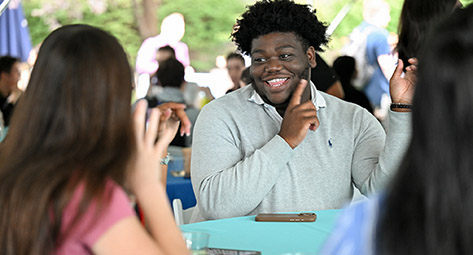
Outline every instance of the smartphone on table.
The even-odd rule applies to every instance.
[[[259,251],[244,250],[230,249],[211,248],[207,248],[206,250],[208,255],[261,255],[261,252]]]
[[[287,214],[279,213],[261,213],[256,216],[255,220],[257,221],[268,222],[315,222],[318,216],[314,213],[285,213]]]

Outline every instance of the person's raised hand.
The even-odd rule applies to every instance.
[[[288,144],[293,149],[299,145],[305,138],[309,129],[313,131],[317,129],[319,125],[319,121],[317,115],[317,111],[314,105],[311,100],[306,101],[308,102],[301,103],[301,99],[308,82],[305,80],[301,80],[294,92],[291,98],[288,106],[285,112],[281,127],[279,134]]]
[[[158,131],[158,143],[162,143],[168,145],[173,139],[176,133],[180,122],[181,124],[180,135],[190,135],[191,123],[186,114],[184,110],[187,107],[183,104],[173,102],[169,102],[158,105],[157,107],[161,113],[159,126]]]
[[[133,120],[136,149],[133,159],[130,166],[131,168],[128,173],[126,185],[130,189],[132,193],[136,194],[136,190],[140,188],[144,188],[150,185],[156,185],[160,183],[161,170],[160,159],[167,148],[167,145],[160,144],[156,143],[158,131],[159,120],[162,114],[157,108],[150,109],[147,128],[145,123],[147,108],[147,100],[139,100],[136,105],[135,111],[133,114]]]
[[[16,86],[12,89],[12,90],[10,94],[7,99],[8,102],[13,104],[17,104],[16,103],[21,95],[22,95],[23,91]]]
[[[411,65],[408,66],[404,75],[403,74],[403,61],[398,59],[398,65],[395,70],[390,80],[390,91],[391,99],[393,103],[407,104],[412,104],[413,95],[414,95],[415,86],[417,79],[417,59],[413,58],[408,60]]]

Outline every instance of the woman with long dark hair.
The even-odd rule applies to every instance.
[[[166,153],[167,147],[177,130],[179,123],[176,115],[182,116],[182,109],[163,109],[163,114],[157,109],[151,110],[147,131],[145,127],[146,102],[139,102],[133,116],[131,111],[132,73],[124,50],[115,38],[102,30],[86,25],[69,25],[58,29],[50,34],[42,45],[27,89],[19,103],[12,119],[8,135],[0,147],[0,254],[186,254],[187,250],[169,208],[164,188],[160,182],[161,168],[159,159]],[[132,209],[125,190],[136,196],[147,221],[149,234],[140,224]]]
[[[409,58],[417,58],[422,46],[425,42],[427,33],[436,22],[449,15],[453,12],[455,8],[460,7],[461,3],[457,0],[404,0],[399,20],[398,29],[398,43],[396,48],[400,60],[401,58],[406,64]]]
[[[473,244],[471,240],[473,229],[473,190],[472,186],[473,176],[473,20],[473,4],[463,10],[459,10],[433,30],[428,38],[429,43],[420,54],[417,85],[413,101],[414,105],[412,116],[413,131],[411,143],[398,173],[385,193],[376,198],[353,205],[343,213],[336,228],[321,254],[368,254],[391,255],[420,254],[438,255],[473,254]]]

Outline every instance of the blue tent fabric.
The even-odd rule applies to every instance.
[[[30,37],[26,20],[23,13],[23,9],[21,3],[16,6],[7,8],[4,12],[0,17],[0,55],[8,55],[20,58],[22,62],[27,60],[32,47]]]

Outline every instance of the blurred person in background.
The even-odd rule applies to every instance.
[[[209,88],[214,98],[218,98],[224,96],[228,90],[232,88],[234,84],[230,76],[226,67],[227,64],[225,56],[221,55],[217,55],[215,59],[215,67],[209,71],[209,77],[211,77],[211,84],[209,84]]]
[[[386,118],[390,102],[389,97],[389,80],[394,70],[395,62],[392,55],[392,51],[388,41],[389,34],[386,28],[391,19],[390,14],[390,8],[388,3],[384,0],[364,0],[363,13],[364,23],[360,24],[361,29],[372,29],[367,36],[366,56],[370,65],[374,66],[374,72],[371,78],[365,86],[363,90],[366,95],[375,109],[375,116],[383,122]]]
[[[171,46],[167,45],[166,46],[160,47],[157,52],[156,57],[157,62],[160,64],[166,60],[170,58],[176,58],[175,51]]]
[[[352,84],[353,79],[356,77],[357,73],[355,61],[356,61],[354,57],[348,56],[340,56],[334,61],[333,65],[333,69],[336,73],[341,83],[345,95],[343,100],[357,104],[365,108],[371,113],[373,113],[373,110],[369,101],[365,94],[361,91],[357,90]]]
[[[138,52],[136,60],[136,70],[139,75],[145,73],[150,75],[156,72],[159,66],[158,61],[156,57],[158,48],[168,45],[174,49],[176,58],[186,67],[190,65],[189,52],[188,46],[183,42],[181,40],[185,33],[185,25],[184,16],[179,13],[173,13],[164,18],[161,24],[161,31],[159,35],[145,39],[142,44]]]
[[[318,90],[322,91],[342,99],[344,98],[344,93],[343,88],[335,73],[320,55],[316,52],[316,66],[313,68],[311,68],[311,81],[314,83]]]
[[[192,143],[192,134],[193,126],[201,108],[196,107],[192,97],[186,97],[186,95],[197,94],[199,90],[199,86],[194,83],[189,83],[184,80],[184,67],[176,58],[170,58],[162,62],[156,74],[158,80],[158,84],[161,89],[155,96],[157,100],[157,104],[160,104],[168,102],[172,102],[181,103],[186,105],[185,111],[192,125],[191,128],[191,132],[189,136],[180,136],[178,133],[170,144],[173,145],[183,147],[190,147]]]
[[[9,56],[1,56],[0,59],[0,109],[3,116],[3,121],[4,126],[9,126],[10,120],[17,102],[22,93],[22,92],[18,87],[18,83],[20,79],[20,60],[17,58]]]
[[[388,112],[390,102],[389,93],[389,80],[393,72],[395,65],[395,61],[392,55],[392,51],[388,41],[389,34],[386,28],[390,20],[390,5],[384,0],[364,0],[363,5],[363,21],[359,26],[355,28],[351,35],[354,44],[357,43],[364,49],[353,48],[359,52],[363,52],[364,56],[359,56],[356,51],[354,56],[357,63],[358,78],[353,82],[361,89],[362,89],[370,101],[375,112],[375,116],[380,120],[384,122]]]
[[[238,89],[245,86],[247,84],[241,82],[241,77],[243,72],[245,68],[245,61],[242,55],[238,53],[234,52],[228,55],[226,59],[226,67],[229,75],[233,83],[233,87],[229,89],[226,93],[229,93]]]
[[[173,48],[168,45],[158,48],[157,57],[157,62],[161,65],[165,62],[169,62],[169,65],[160,71],[156,71],[150,78],[150,85],[146,96],[148,100],[152,105],[156,105],[159,102],[157,101],[159,95],[163,94],[163,87],[165,86],[169,88],[173,84],[177,84],[173,87],[179,87],[184,98],[180,102],[184,102],[189,106],[199,109],[207,102],[212,100],[213,98],[208,87],[201,87],[197,84],[193,82],[188,82],[184,80],[184,76],[181,77],[180,71],[183,66],[175,57],[175,52]],[[159,82],[158,73],[160,73],[160,76],[166,80],[165,82],[161,83]],[[165,101],[169,101],[168,97]],[[172,59],[171,62],[167,60]],[[184,70],[184,74],[185,76],[185,68]],[[162,70],[168,70],[165,72]],[[173,80],[174,78],[178,79]]]
[[[165,61],[170,58],[176,59],[175,58],[175,52],[174,50],[171,46],[168,45],[161,47],[157,50],[156,56],[156,59],[159,65],[160,65]],[[158,84],[157,71],[151,75],[150,78],[150,85],[148,91],[148,95],[154,95],[158,93],[157,88]]]
[[[190,70],[194,70],[190,66],[189,51],[188,47],[185,43],[180,41],[185,33],[185,23],[183,15],[179,13],[173,13],[164,18],[161,24],[161,33],[157,36],[148,38],[144,40],[137,54],[136,61],[136,72],[138,76],[138,81],[136,85],[136,98],[140,99],[145,97],[151,86],[150,81],[151,76],[156,72],[159,66],[159,63],[157,59],[157,50],[162,47],[168,45],[172,47],[175,52],[175,56],[184,66]]]

